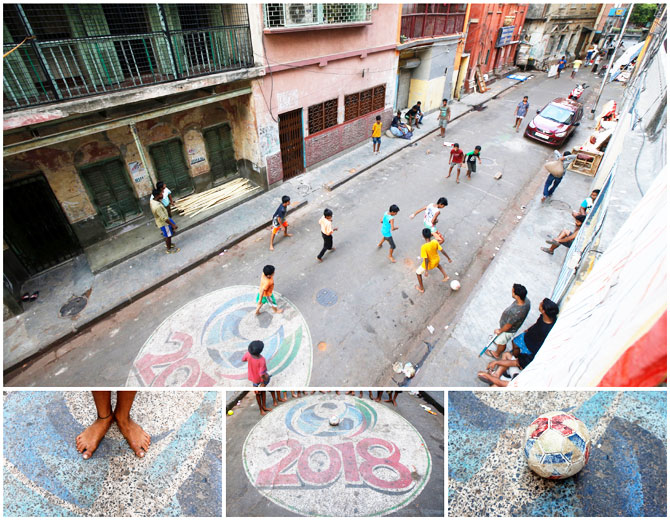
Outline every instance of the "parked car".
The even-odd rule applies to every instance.
[[[575,101],[564,98],[556,98],[542,108],[527,126],[524,135],[529,138],[556,146],[562,145],[580,123],[583,113],[583,105]]]

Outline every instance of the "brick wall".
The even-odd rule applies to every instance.
[[[348,121],[313,135],[308,136],[304,139],[305,147],[306,167],[309,167],[361,142],[371,137],[372,127],[377,115],[381,115],[384,132],[389,127],[394,115],[391,108],[371,113],[354,120]]]
[[[267,171],[268,184],[271,185],[283,179],[281,153],[279,152],[271,156],[266,157]]]

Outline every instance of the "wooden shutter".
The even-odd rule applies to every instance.
[[[219,127],[206,130],[204,134],[212,177],[214,182],[222,180],[237,174],[237,164],[235,158],[232,140],[232,135],[230,127],[226,124]]]
[[[175,195],[178,196],[190,193],[194,190],[193,184],[184,158],[181,141],[177,139],[154,146],[149,149],[157,171],[158,180],[162,180]]]
[[[374,88],[372,107],[373,111],[379,110],[384,108],[385,100],[385,86],[381,85]]]
[[[140,213],[139,205],[128,179],[123,163],[119,160],[115,160],[87,168],[81,171],[82,178],[90,193],[96,208],[100,214],[105,226],[109,227],[123,224],[130,218]]]

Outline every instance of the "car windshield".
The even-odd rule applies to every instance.
[[[542,110],[543,111],[539,114],[543,117],[564,124],[569,124],[572,118],[572,112],[569,110],[562,107],[556,105],[550,104]]]

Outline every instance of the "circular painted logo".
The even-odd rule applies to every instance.
[[[384,405],[352,396],[319,394],[292,401],[264,416],[250,431],[243,448],[243,463],[248,479],[261,494],[275,503],[295,513],[310,516],[376,516],[389,514],[400,509],[419,495],[429,480],[431,469],[431,457],[423,438],[408,421]]]
[[[278,304],[284,312],[276,315],[266,303],[259,316],[255,314],[258,289],[253,286],[234,286],[217,290],[190,302],[168,317],[151,335],[139,352],[126,383],[127,386],[237,386],[252,386],[247,377],[247,363],[243,359],[251,340],[262,340],[265,345],[263,352],[272,381],[272,386],[301,387],[309,384],[312,361],[312,346],[310,334],[305,319],[291,302],[275,293]]]

